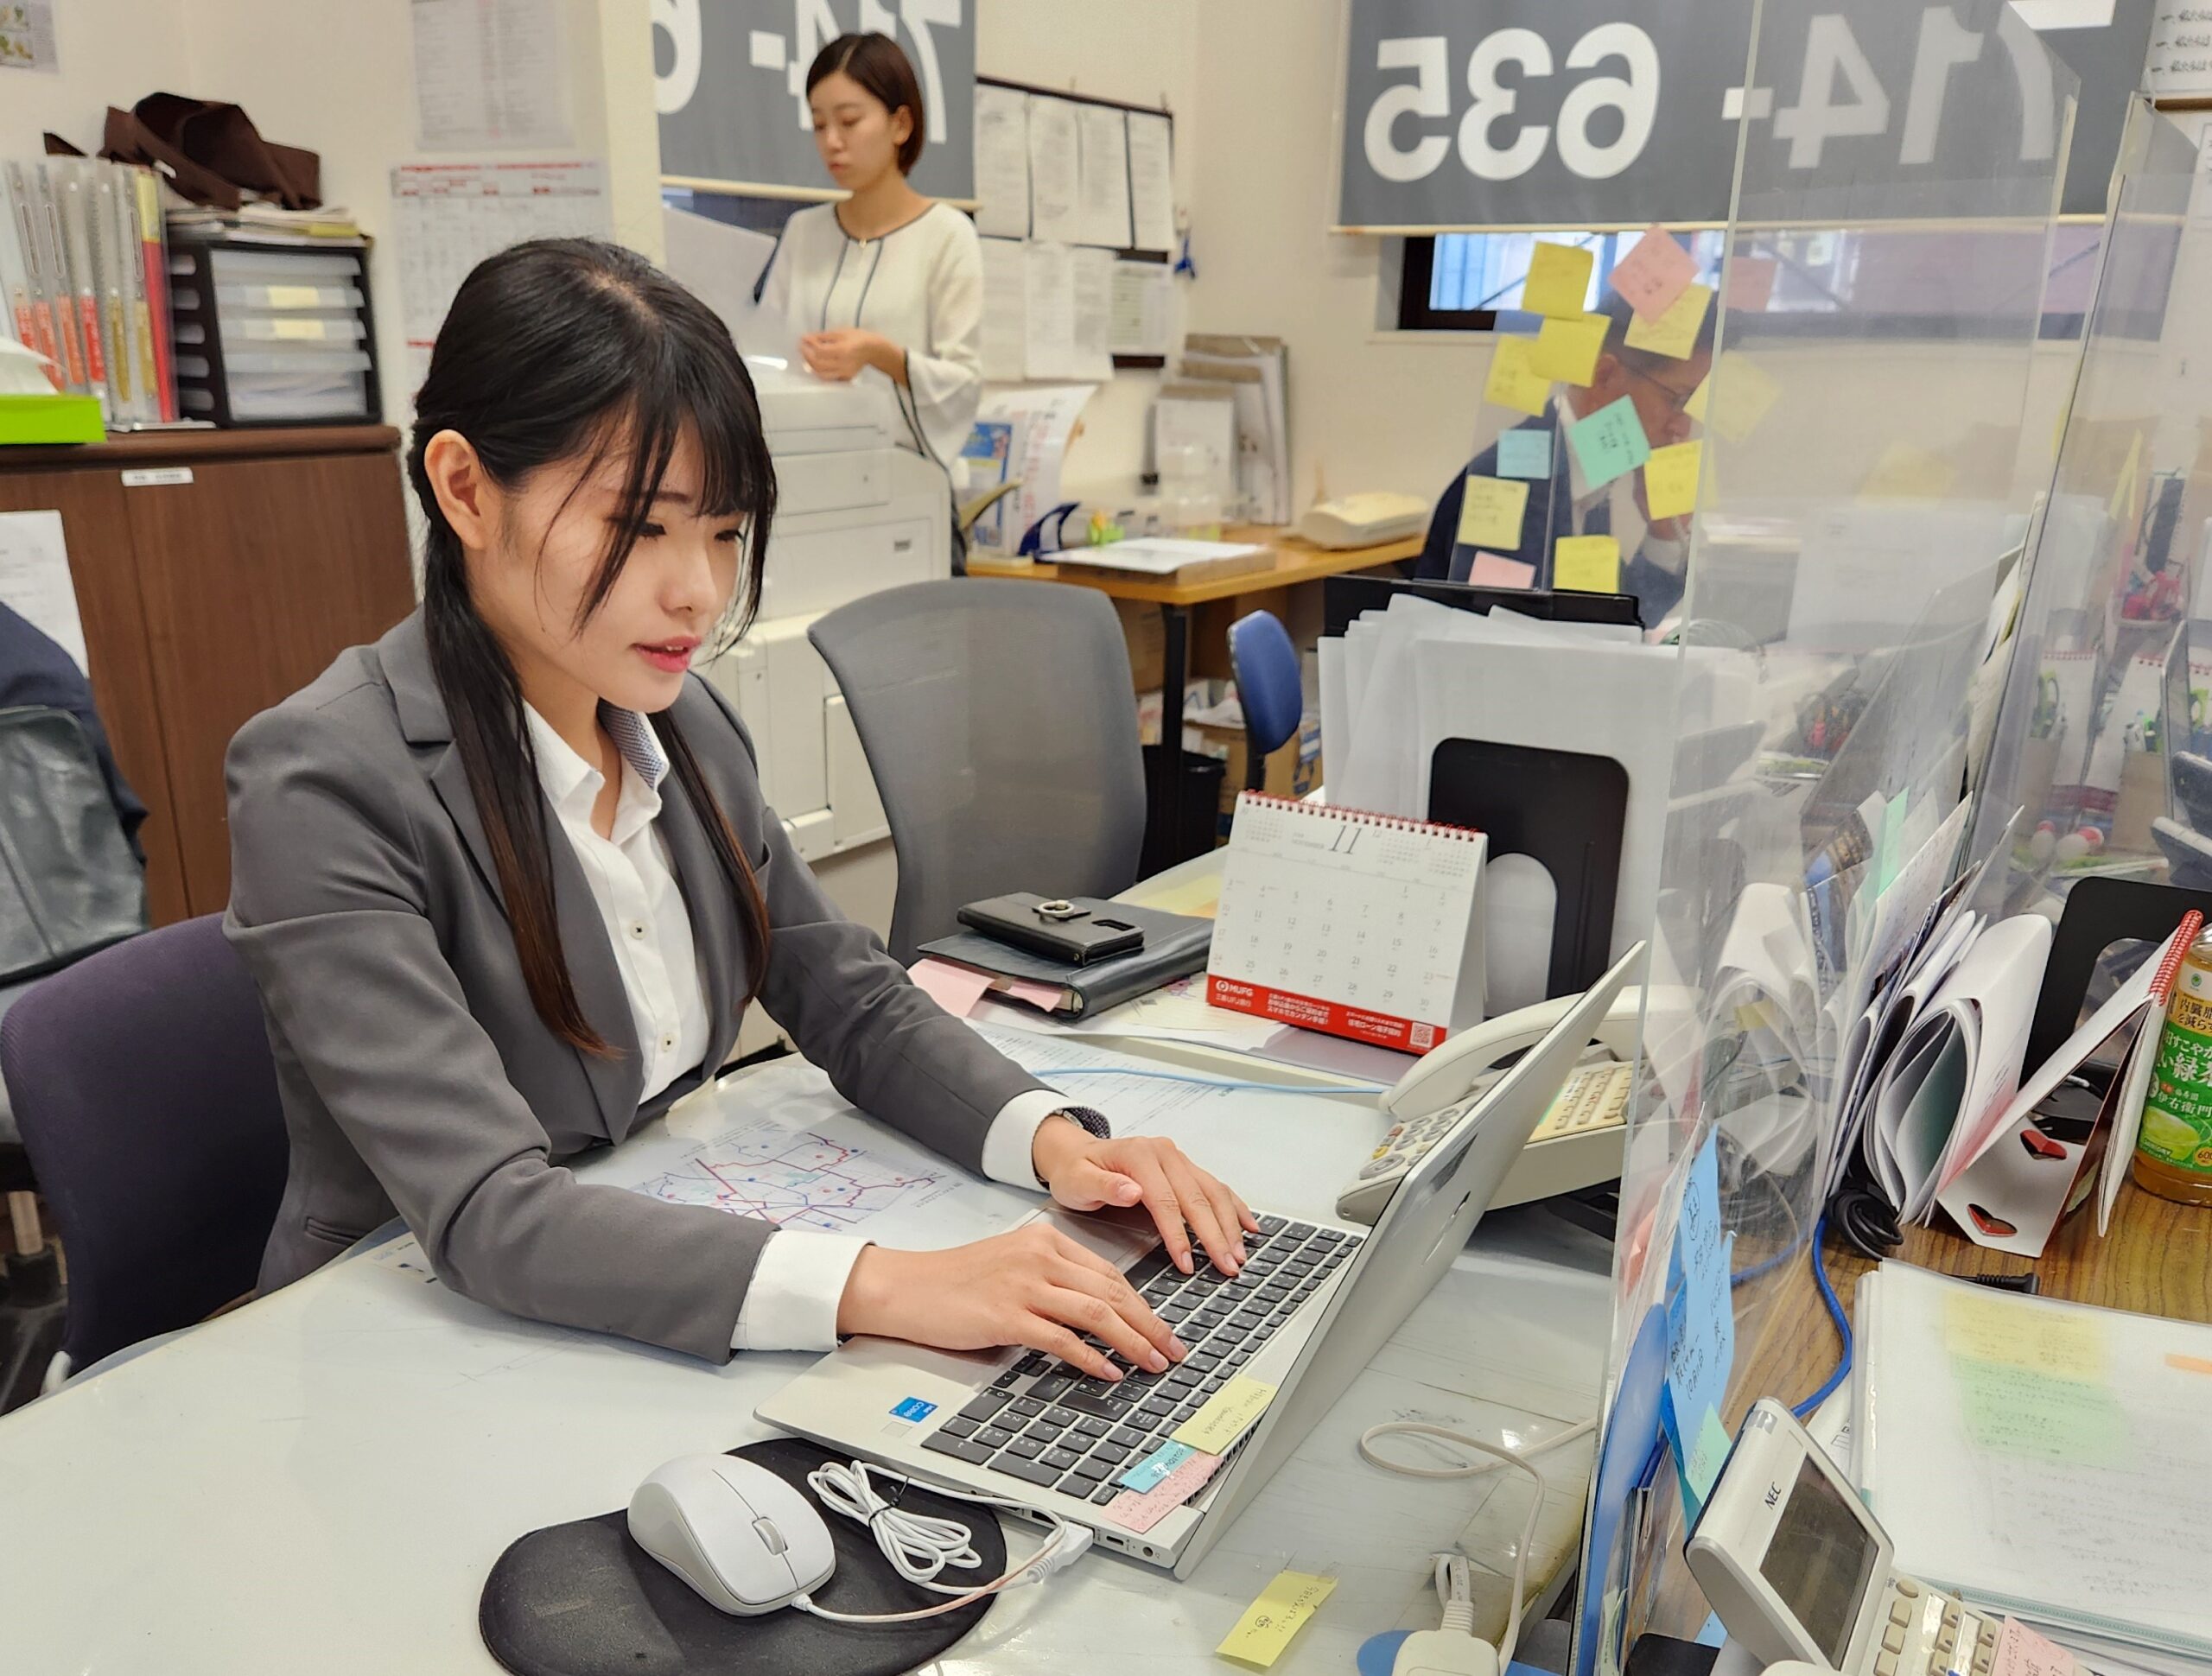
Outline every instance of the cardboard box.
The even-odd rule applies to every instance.
[[[1113,602],[1120,618],[1132,670],[1135,693],[1157,692],[1163,685],[1165,676],[1165,626],[1159,606],[1147,602],[1117,600]]]
[[[1299,736],[1269,755],[1263,791],[1288,799],[1306,797],[1322,782],[1319,717],[1311,712],[1302,718]],[[1246,761],[1245,740],[1243,730],[1210,727],[1186,727],[1186,736],[1196,735],[1198,748],[1226,760],[1219,814],[1219,839],[1227,841],[1237,796],[1245,789]]]

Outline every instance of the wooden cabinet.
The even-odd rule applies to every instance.
[[[78,448],[0,448],[0,512],[45,509],[60,511],[89,654],[91,683],[121,771],[151,811],[143,829],[151,915],[157,924],[223,909],[229,883],[223,752],[241,723],[313,680],[344,647],[372,640],[415,607],[395,429],[362,427],[156,434]]]

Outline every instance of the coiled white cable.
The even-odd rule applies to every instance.
[[[1543,1503],[1545,1480],[1528,1457],[1557,1448],[1595,1429],[1595,1419],[1578,1424],[1521,1452],[1430,1424],[1408,1421],[1388,1422],[1370,1428],[1360,1436],[1357,1446],[1361,1457],[1370,1464],[1397,1474],[1425,1479],[1457,1479],[1474,1476],[1507,1464],[1534,1480],[1536,1489],[1516,1552],[1508,1622],[1497,1649],[1497,1666],[1502,1670],[1511,1661],[1522,1619],[1528,1552],[1533,1544]],[[1391,1434],[1429,1437],[1492,1457],[1491,1462],[1461,1462],[1441,1467],[1421,1466],[1389,1459],[1372,1449],[1373,1440]],[[1465,1580],[1465,1560],[1459,1556],[1440,1555],[1437,1566],[1438,1590],[1446,1609],[1446,1628],[1461,1628],[1471,1634],[1472,1608],[1471,1590],[1466,1597],[1466,1623],[1454,1622],[1455,1596],[1446,1589]],[[1459,1572],[1448,1578],[1446,1561],[1460,1559]]]
[[[819,1606],[803,1593],[791,1604],[826,1620],[858,1623],[911,1622],[950,1612],[998,1592],[1019,1581],[1039,1581],[1073,1563],[1090,1545],[1091,1532],[1051,1513],[1008,1500],[929,1483],[930,1492],[986,1507],[1020,1512],[1039,1512],[1052,1522],[1052,1530],[1032,1555],[994,1581],[977,1586],[950,1585],[936,1580],[945,1569],[972,1570],[982,1565],[970,1527],[957,1521],[906,1510],[876,1488],[874,1474],[905,1487],[914,1482],[893,1470],[855,1461],[828,1463],[808,1475],[807,1482],[825,1508],[868,1527],[883,1553],[902,1577],[919,1588],[952,1597],[939,1604],[907,1612],[877,1615],[845,1614]]]

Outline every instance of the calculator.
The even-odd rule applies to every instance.
[[[1729,1635],[1764,1666],[1794,1661],[1854,1676],[1990,1676],[2001,1622],[1891,1566],[1892,1543],[1839,1470],[1783,1406],[1768,1398],[1753,1405],[1686,1546],[1688,1566]]]

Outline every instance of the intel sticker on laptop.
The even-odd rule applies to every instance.
[[[919,1421],[926,1419],[935,1412],[937,1405],[911,1397],[899,1401],[890,1412],[896,1418],[908,1421]]]

